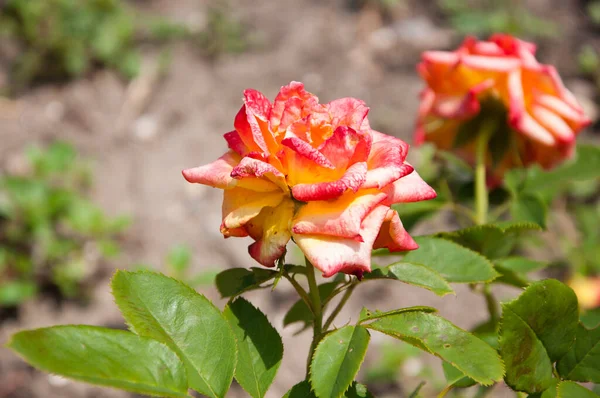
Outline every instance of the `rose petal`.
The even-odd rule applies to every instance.
[[[335,126],[346,126],[356,130],[360,130],[367,116],[369,109],[364,102],[355,98],[341,98],[328,103],[326,106],[332,116],[331,124]]]
[[[307,105],[310,109],[318,104],[318,98],[312,94],[304,90],[304,85],[299,82],[292,81],[288,86],[282,86],[278,94],[275,99],[269,118],[271,128],[275,131],[285,131],[294,118],[290,116],[284,116],[284,114],[302,116],[304,112],[303,109]],[[290,101],[293,98],[299,98],[299,101],[294,99]],[[285,117],[285,124],[282,122]]]
[[[295,199],[301,201],[329,200],[341,196],[346,190],[350,189],[354,191],[358,190],[364,182],[366,178],[367,166],[366,162],[359,162],[349,167],[342,177],[338,180],[334,181],[309,184],[297,184],[292,187],[292,194]]]
[[[262,153],[275,153],[278,146],[268,125],[268,116],[270,112],[271,105],[267,98],[261,93],[255,90],[244,90],[244,99],[245,103],[236,116],[234,122],[234,126],[242,141],[250,151],[254,151]]]
[[[380,133],[376,131],[372,131],[373,141],[367,164],[368,164],[368,169],[365,183],[363,184],[362,188],[378,188],[380,189],[398,179],[412,172],[413,168],[404,162],[408,152],[408,144],[397,138]]]
[[[244,143],[241,138],[239,134],[236,130],[234,130],[223,135],[228,144],[229,148],[241,156],[245,156],[250,150]]]
[[[338,198],[330,201],[313,201],[301,206],[294,218],[292,230],[295,234],[327,235],[348,238],[352,238],[362,240],[360,236],[361,225],[364,219],[372,210],[376,206],[386,198],[386,195],[376,190],[361,190],[357,193],[351,192],[347,192]]]
[[[250,157],[244,157],[236,167],[231,172],[231,177],[238,179],[243,179],[249,177],[255,177],[259,178],[263,177],[275,184],[283,191],[287,192],[288,190],[284,174],[272,165],[261,160]]]
[[[299,235],[293,234],[294,240],[311,263],[322,272],[324,277],[329,277],[339,272],[350,274],[362,275],[362,272],[371,272],[371,253],[372,247],[381,226],[387,213],[387,206],[377,206],[363,221],[361,228],[362,243],[353,239],[341,238],[317,235]]]
[[[372,143],[372,137],[370,131],[358,131],[346,126],[340,126],[334,131],[332,136],[323,143],[318,149],[336,168],[344,170],[352,164],[358,162],[365,162],[368,158]]]
[[[298,154],[303,157],[310,160],[316,164],[325,168],[334,169],[335,167],[327,158],[323,153],[314,148],[308,143],[296,137],[290,137],[282,139],[282,145],[283,145],[291,149]]]
[[[291,237],[290,226],[290,222],[293,216],[294,209],[294,205],[293,201],[285,199],[276,207],[267,207],[262,210],[259,215],[251,220],[246,224],[246,228],[252,238],[257,241],[248,247],[249,254],[257,261],[261,264],[268,267],[273,267],[276,261],[285,253],[287,244]]]
[[[223,223],[223,228],[231,229],[240,227],[259,214],[264,207],[275,207],[283,200],[286,195],[280,190],[269,192],[258,192],[243,188],[236,187],[224,191],[224,196],[222,209]]]
[[[183,170],[182,173],[186,180],[191,183],[197,183],[211,186],[216,188],[225,189],[235,185],[231,173],[232,169],[241,161],[240,157],[231,151],[225,154],[215,161],[206,165],[194,168]]]
[[[385,187],[383,191],[388,196],[384,203],[384,204],[389,205],[396,203],[406,203],[427,200],[435,198],[437,195],[435,191],[420,177],[416,170],[401,179],[399,179]]]
[[[379,234],[376,239],[373,246],[374,249],[385,248],[392,252],[414,250],[418,248],[418,245],[410,235],[404,228],[398,214],[395,210],[389,209],[380,230]]]
[[[573,131],[565,121],[561,117],[544,107],[537,105],[533,105],[531,111],[532,115],[546,130],[551,132],[558,140],[564,143],[568,143],[576,139]]]

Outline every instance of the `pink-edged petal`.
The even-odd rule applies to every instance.
[[[229,148],[241,156],[246,155],[250,150],[244,143],[241,138],[239,134],[236,130],[234,130],[223,135],[227,143]]]
[[[302,117],[304,112],[302,108],[307,107],[312,108],[318,104],[318,98],[304,89],[304,85],[299,82],[292,81],[288,86],[282,86],[278,94],[275,99],[269,118],[270,124],[273,130],[283,131],[293,122],[295,117]]]
[[[239,228],[258,215],[264,207],[274,207],[281,203],[286,195],[280,190],[269,192],[258,192],[240,187],[236,187],[224,191],[224,198],[222,208],[222,218],[223,216],[222,228],[232,229],[233,228]]]
[[[522,59],[526,59],[530,57],[534,57],[536,52],[536,45],[532,43],[521,40],[507,34],[494,34],[489,38],[489,42],[493,42],[501,48],[503,49],[505,55],[514,55]]]
[[[406,203],[434,199],[437,195],[435,190],[428,185],[419,175],[416,170],[401,179],[399,179],[385,187],[383,191],[388,196],[384,204],[389,205],[396,203]]]
[[[263,177],[279,187],[283,191],[289,191],[286,183],[285,176],[282,172],[272,165],[259,159],[253,158],[248,156],[243,158],[240,162],[231,172],[231,177],[241,180],[245,178],[252,177],[260,178]]]
[[[255,242],[248,247],[249,254],[257,261],[261,264],[268,267],[273,267],[276,261],[285,253],[287,244],[291,237],[290,224],[294,211],[294,202],[286,198],[277,207],[265,207],[259,215],[247,223],[246,227]]]
[[[575,134],[569,125],[559,116],[544,107],[537,105],[533,105],[531,109],[532,116],[544,127],[549,131],[560,141],[564,143],[568,143],[575,140]]]
[[[346,126],[340,126],[334,131],[332,136],[319,146],[318,150],[338,169],[344,170],[352,164],[358,162],[365,162],[368,158],[372,143],[372,137],[370,131],[358,131]]]
[[[331,115],[331,124],[334,126],[346,126],[358,131],[361,129],[369,111],[369,109],[364,102],[355,98],[348,97],[334,100],[326,105]]]
[[[414,250],[418,248],[418,245],[410,235],[404,228],[396,210],[389,209],[380,230],[379,234],[376,239],[373,246],[374,249],[382,248],[386,248],[392,252]]]
[[[357,193],[351,192],[347,192],[338,198],[330,201],[312,201],[302,205],[294,217],[292,231],[296,234],[326,235],[363,240],[360,236],[361,224],[364,219],[372,210],[376,206],[386,198],[385,194],[376,190],[361,190]]]
[[[493,87],[495,83],[493,79],[488,79],[470,88],[464,97],[448,96],[438,95],[431,109],[432,113],[442,118],[453,119],[468,119],[479,113],[480,109],[479,95],[483,92]]]
[[[225,154],[215,161],[206,165],[194,168],[183,170],[182,173],[185,179],[191,183],[197,183],[211,186],[217,188],[224,189],[232,187],[235,183],[231,176],[231,172],[240,161],[240,157],[231,151]]]
[[[527,113],[523,111],[520,112],[511,110],[509,114],[509,122],[514,129],[533,140],[547,146],[551,146],[556,144],[556,139],[551,133]]]
[[[291,149],[299,155],[314,162],[316,164],[325,168],[334,169],[335,167],[321,152],[311,146],[308,142],[304,141],[299,138],[295,137],[288,137],[283,139],[281,143],[285,146]]]
[[[423,62],[425,66],[428,64],[438,64],[453,65],[457,64],[460,60],[461,55],[455,52],[439,51],[424,51],[421,57]]]
[[[371,271],[371,250],[387,213],[387,206],[377,206],[362,222],[361,230],[362,242],[353,239],[333,237],[320,235],[299,235],[293,234],[294,240],[311,263],[322,272],[324,277],[330,277],[339,272],[356,275],[361,277],[363,273]]]
[[[271,112],[272,106],[270,102],[263,94],[256,90],[252,89],[248,89],[244,91],[244,100],[246,107],[249,112],[260,120],[267,121]]]
[[[580,108],[574,108],[564,101],[557,97],[551,95],[545,94],[541,94],[536,97],[536,102],[562,117],[571,121],[577,122],[578,121],[583,121],[586,119],[585,116]]]
[[[516,69],[521,66],[521,62],[518,58],[506,57],[500,58],[474,55],[461,56],[460,63],[465,66],[477,70],[481,70],[497,72],[508,72]]]
[[[413,171],[413,167],[403,162],[406,158],[409,147],[407,143],[397,138],[373,131],[373,142],[367,163],[368,169],[365,183],[363,184],[362,188],[381,188],[404,176],[409,174]]]
[[[340,196],[349,189],[356,192],[362,185],[366,179],[367,167],[366,162],[359,162],[349,167],[345,173],[340,179],[335,181],[310,184],[298,184],[292,187],[292,195],[297,200],[306,202],[311,201],[330,200]]]
[[[268,124],[268,117],[271,105],[263,94],[255,90],[245,90],[244,95],[244,99],[245,103],[236,116],[234,122],[234,126],[239,135],[241,140],[250,151],[265,153],[272,153],[276,150],[277,145]]]

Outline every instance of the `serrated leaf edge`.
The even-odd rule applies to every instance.
[[[118,275],[123,274],[136,275],[141,274],[145,274],[164,277],[164,278],[169,279],[193,293],[205,299],[220,315],[227,325],[233,339],[235,342],[235,334],[231,328],[230,324],[224,316],[222,311],[210,300],[205,296],[179,280],[161,273],[147,270],[135,271],[129,271],[118,269],[113,275],[110,281],[111,293],[115,299],[115,303],[124,317],[126,323],[132,332],[139,336],[146,337],[139,334],[131,324],[126,320],[120,305],[117,302],[116,296],[113,290],[113,282]],[[230,386],[233,380],[237,365],[238,353],[238,349],[236,344],[234,352],[234,371],[230,379],[227,384]],[[199,376],[209,388],[211,393],[216,397],[220,397],[212,388],[209,383],[205,380],[204,376],[197,372]],[[180,354],[177,351],[173,350],[171,351],[175,351],[176,355],[183,361]],[[158,323],[155,316],[151,313],[150,314],[153,319]],[[227,393],[229,387],[224,391],[223,398]],[[171,341],[172,341],[171,337],[167,336]],[[161,325],[161,331],[164,331]]]
[[[320,347],[324,341],[327,336],[344,328],[340,328],[331,331],[325,334],[317,345],[311,358],[309,369],[309,376],[308,380],[310,385],[311,391],[316,393],[313,386],[312,375],[313,374],[312,369],[314,359],[318,352]],[[354,328],[353,335],[357,328],[361,328],[366,330],[369,339],[367,343],[367,349],[365,349],[360,362],[356,373],[354,377],[359,373],[361,367],[364,362],[370,341],[370,333],[368,329],[360,325],[347,325],[346,327],[350,326]],[[341,394],[334,398],[342,398],[350,388],[355,380],[353,379]]]
[[[505,375],[506,371],[503,359],[501,357],[496,350],[484,341],[478,337],[471,333],[459,327],[448,320],[434,313],[430,314],[450,322],[453,326],[462,331],[469,334],[474,337],[478,339],[488,346],[489,346],[492,351],[494,351],[496,357],[501,364],[502,374],[499,380],[495,380],[490,378],[490,381],[488,382],[481,381],[474,377],[469,374],[465,371],[459,366],[454,363],[443,358],[431,350],[431,348],[421,339],[413,337],[404,336],[405,338],[412,339],[419,341],[427,350],[430,354],[434,355],[444,361],[449,363],[465,374],[467,376],[472,378],[472,379],[485,386],[491,385],[503,379]],[[371,329],[376,331],[404,341],[401,334],[397,333],[389,333],[381,331],[376,329]],[[369,328],[369,325],[365,325],[364,327]]]
[[[228,303],[226,307],[223,311],[223,314],[230,306],[234,301],[241,300],[245,301],[263,315],[268,325],[279,335],[282,354],[282,359],[285,351],[281,335],[277,329],[271,324],[268,318],[258,307],[253,305],[250,301],[242,297],[239,296],[235,298],[235,300]],[[234,331],[234,338],[236,342],[236,365],[234,371],[234,379],[235,377],[235,370],[237,370],[237,363],[239,348],[237,345],[238,343],[237,337]],[[276,367],[275,374],[277,374],[282,361],[281,359]],[[264,392],[265,393],[268,391],[274,380],[274,378]],[[250,395],[252,394],[243,387],[240,382],[240,386]],[[231,329],[231,325],[228,319],[225,317],[227,321]],[[260,390],[257,382],[257,389],[260,393]],[[254,372],[253,374],[256,381],[256,376]],[[260,396],[264,398],[264,394]]]
[[[12,348],[12,344],[15,336],[24,332],[32,332],[63,327],[72,327],[84,329],[101,329],[119,333],[128,333],[143,339],[149,340],[155,342],[160,345],[164,346],[167,350],[171,352],[181,361],[181,359],[178,354],[165,344],[157,340],[145,336],[141,336],[131,332],[123,330],[108,328],[100,326],[81,324],[69,324],[65,325],[59,325],[30,329],[22,330],[10,336],[9,340],[3,345],[5,348],[9,349],[26,363],[37,369],[46,373],[56,375],[68,379],[80,382],[83,382],[104,388],[119,391],[126,391],[141,394],[139,391],[127,390],[103,384],[92,382],[83,377],[79,378],[67,376],[40,368],[32,364],[18,351]],[[189,397],[189,394],[181,395],[165,395],[151,394],[147,391],[142,394],[153,396],[174,398]],[[187,370],[182,361],[182,368],[187,382]]]
[[[572,368],[567,375],[564,376],[566,379],[575,381],[584,382],[591,382],[593,381],[583,380],[575,380],[570,378],[570,376],[573,372],[587,357],[593,349],[600,345],[600,338],[596,343],[581,359],[582,360],[578,360],[577,365]],[[583,323],[579,322],[579,326],[583,327],[586,331],[586,332],[590,332],[600,328],[600,326],[595,327],[597,328],[592,329],[588,329]],[[577,342],[576,338],[569,350],[573,349]],[[558,362],[560,362],[564,357],[557,361],[557,372],[558,370]]]
[[[364,281],[385,280],[395,280],[399,282],[418,287],[428,290],[440,297],[443,297],[449,294],[456,295],[456,292],[452,288],[447,280],[437,271],[423,264],[415,262],[407,261],[399,261],[388,265],[379,269],[386,269],[388,273],[384,277],[379,277],[365,278]],[[423,285],[418,283],[410,282],[396,278],[392,278],[387,276],[390,272],[390,267],[401,263],[417,265],[422,267],[440,277],[446,285],[449,290],[445,291],[440,294],[433,289],[428,286]]]
[[[518,297],[508,302],[501,304],[503,316],[499,323],[498,335],[499,337],[499,346],[502,347],[502,341],[504,341],[503,327],[504,313],[507,306],[517,301]],[[530,330],[540,343],[543,348],[546,355],[551,364],[553,364],[552,360],[549,355],[545,346],[541,341],[539,337],[527,322],[518,314],[514,311],[512,309],[508,308],[520,321],[524,323],[526,327]],[[509,383],[505,378],[504,381],[512,390],[524,392],[528,394],[532,394],[531,392],[523,390],[519,390],[514,386]],[[507,375],[505,373],[504,377]]]
[[[440,239],[450,243],[470,252],[480,257],[490,266],[492,270],[495,275],[489,279],[485,280],[471,281],[462,282],[464,281],[448,281],[446,277],[442,276],[448,283],[489,283],[501,276],[501,274],[496,271],[494,266],[490,259],[475,251],[469,248],[459,244],[449,239],[440,237],[432,236],[419,236],[418,238],[424,237],[432,239]]]

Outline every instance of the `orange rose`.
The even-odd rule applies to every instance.
[[[327,276],[342,272],[359,275],[370,270],[371,249],[384,247],[394,251],[416,249],[417,245],[403,227],[397,213],[389,208],[392,203],[420,201],[435,197],[435,193],[405,161],[409,146],[399,139],[371,130],[367,117],[368,109],[362,101],[352,98],[339,99],[326,104],[319,104],[317,97],[305,91],[302,83],[293,82],[287,86],[282,87],[273,104],[257,90],[244,91],[244,104],[235,118],[234,130],[224,135],[231,150],[211,164],[182,171],[187,181],[213,186],[224,190],[221,231],[225,237],[250,237],[256,241],[248,247],[250,255],[261,264],[270,267],[285,254],[287,242],[292,238],[311,262]]]
[[[474,135],[477,129],[485,128],[484,123],[495,123],[489,145],[490,153],[487,157],[489,165],[493,163],[495,176],[501,176],[506,169],[536,163],[547,169],[552,167],[569,157],[573,152],[576,135],[590,122],[573,95],[564,86],[554,66],[541,64],[535,58],[535,45],[506,35],[494,35],[487,42],[468,37],[455,52],[430,51],[423,54],[418,70],[428,87],[422,93],[415,138],[417,143],[428,141],[445,150],[455,149],[467,160],[473,163],[474,157]]]

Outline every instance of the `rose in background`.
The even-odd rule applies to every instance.
[[[251,237],[256,241],[248,247],[250,255],[264,266],[271,267],[284,255],[288,241],[293,238],[309,261],[327,277],[342,272],[359,276],[371,270],[371,249],[387,248],[391,251],[413,250],[419,247],[406,231],[396,211],[389,208],[392,204],[433,199],[436,192],[422,180],[412,166],[405,162],[409,146],[404,141],[370,129],[367,114],[369,109],[362,101],[352,98],[343,98],[321,105],[317,97],[304,90],[303,83],[293,82],[281,88],[273,104],[257,90],[245,90],[244,104],[235,118],[234,130],[224,135],[230,150],[212,164],[182,171],[188,182],[204,184],[224,190],[221,231],[225,237]]]
[[[600,277],[587,277],[579,275],[576,275],[568,284],[575,292],[578,298],[579,304],[584,310],[600,307]]]
[[[539,63],[535,57],[536,45],[502,34],[495,34],[487,42],[468,37],[459,48],[453,52],[431,51],[424,52],[418,71],[427,85],[422,94],[415,135],[416,143],[431,142],[442,150],[453,150],[473,164],[475,156],[475,138],[481,131],[489,134],[487,165],[493,172],[492,177],[501,177],[507,169],[538,164],[546,169],[552,168],[572,155],[577,134],[590,123],[576,99],[564,85],[554,66]]]

